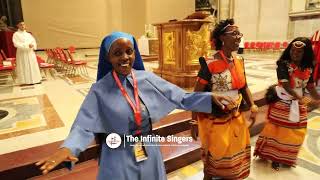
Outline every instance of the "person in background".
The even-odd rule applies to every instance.
[[[34,50],[36,50],[37,46],[36,42],[34,38],[31,34],[26,31],[26,26],[24,22],[23,21],[19,21],[17,25],[18,29],[18,31],[13,34],[12,40],[14,45],[17,49],[16,56],[16,68],[17,82],[22,85],[31,85],[39,83],[41,83],[42,78]]]
[[[221,103],[222,100],[232,104],[235,103],[227,97],[219,96],[213,96],[211,92],[195,93],[189,93],[150,72],[144,71],[144,66],[135,40],[132,35],[121,32],[114,32],[103,39],[100,48],[97,81],[91,88],[83,103],[72,127],[69,135],[57,152],[45,159],[37,163],[40,167],[43,173],[47,173],[63,161],[77,161],[76,156],[88,146],[93,140],[96,134],[103,134],[106,136],[112,133],[116,133],[122,137],[129,135],[137,137],[152,135],[152,123],[157,122],[176,108],[200,112],[212,113],[213,106],[222,109],[227,109]],[[141,142],[140,139],[138,143],[122,142],[126,144],[114,149],[109,148],[106,143],[102,144],[98,175],[97,179],[138,180],[163,180],[167,179],[163,161],[159,146],[157,142]]]
[[[307,103],[317,104],[319,107],[320,97],[315,89],[315,85],[312,74],[313,66],[313,54],[311,42],[308,38],[303,37],[299,37],[294,39],[284,51],[277,62],[277,69],[278,85],[269,87],[266,96],[269,106],[267,117],[267,122],[256,143],[254,155],[266,160],[272,160],[272,169],[279,170],[281,164],[291,167],[295,165],[300,148],[303,143],[306,134],[307,120]],[[309,92],[311,97],[315,99],[310,102],[305,96],[304,91],[305,87]]]
[[[198,79],[194,90],[199,92],[206,91],[212,92],[217,95],[222,95],[231,97],[236,103],[236,107],[232,111],[217,112],[216,115],[201,113],[193,113],[193,124],[191,128],[192,136],[196,139],[198,134],[197,129],[198,128],[202,146],[202,158],[204,165],[204,180],[208,180],[213,178],[234,179],[243,179],[249,176],[250,170],[250,134],[243,115],[239,110],[240,105],[244,100],[249,106],[252,113],[250,118],[254,119],[259,108],[254,103],[252,96],[247,84],[245,74],[244,62],[242,57],[233,55],[232,52],[237,51],[239,47],[240,40],[242,36],[238,27],[234,23],[234,19],[227,19],[219,22],[215,27],[212,33],[211,40],[214,44],[217,51],[212,57],[205,59],[201,57],[199,60],[201,68],[198,74]]]
[[[239,47],[237,53],[238,54],[243,54],[244,52],[244,38],[242,35],[241,40],[239,44]]]

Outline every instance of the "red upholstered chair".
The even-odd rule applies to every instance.
[[[260,41],[256,43],[256,48],[261,51],[263,50],[263,42],[260,42]]]
[[[49,71],[50,72],[52,77],[54,78],[55,77],[53,72],[52,71],[55,66],[55,65],[50,63],[46,63],[44,59],[43,59],[39,56],[37,54],[36,58],[37,56],[37,61],[40,69],[43,73],[44,71],[44,73],[47,78],[47,71]]]
[[[250,49],[255,49],[256,45],[256,43],[254,42],[250,42]]]
[[[80,73],[85,75],[88,76],[88,73],[86,67],[87,62],[83,60],[78,60],[74,59],[70,51],[68,50],[67,49],[67,53],[71,61],[70,60],[70,64],[72,67],[71,71],[70,73],[74,75],[76,74],[78,68],[79,71],[80,69]]]
[[[48,55],[52,57],[52,63],[55,64],[55,68],[58,72],[59,71],[61,67],[61,63],[59,59],[55,49],[50,49],[48,50],[49,54]],[[51,64],[51,59],[50,62]]]
[[[255,51],[256,49],[256,42],[250,42],[250,49],[251,51]]]
[[[74,46],[70,46],[68,49],[71,54],[75,53],[76,48]]]
[[[16,58],[8,58],[4,51],[2,50],[4,49],[0,49],[0,54],[1,54],[3,59],[7,61],[12,61],[12,65],[13,63],[15,66],[16,61]]]
[[[54,55],[52,51],[50,50],[52,49],[45,49],[46,55],[47,55],[47,59],[46,62],[49,63],[54,63],[55,59],[54,61]]]
[[[282,44],[282,48],[284,49],[288,47],[288,42],[286,41],[285,40]]]
[[[13,61],[3,61],[5,60],[1,54],[0,55],[0,74],[10,74],[14,82],[15,80],[14,72],[15,68],[15,67],[13,63],[11,62]]]
[[[244,42],[244,51],[246,52],[250,52],[251,48],[250,50],[250,43],[248,42]]]
[[[64,63],[66,64],[66,69],[65,73],[66,77],[68,75],[72,75],[72,71],[70,70],[74,69],[72,67],[72,62],[70,58],[65,51],[66,50],[61,49],[60,52],[61,55]]]
[[[280,51],[281,43],[282,42],[275,42],[274,45],[273,50],[276,51]]]
[[[275,43],[271,42],[266,42],[265,41],[264,46],[265,51],[269,52],[271,50],[272,52],[273,48],[273,44]]]
[[[55,48],[54,51],[55,56],[57,61],[58,67],[59,70],[64,71],[66,72],[64,73],[66,73],[69,67],[68,57],[66,57],[66,55],[64,53],[63,49],[58,47],[59,48]]]
[[[244,45],[245,50],[246,49],[250,49],[250,45],[249,42],[245,42]]]
[[[263,51],[267,51],[267,49],[268,45],[267,47],[268,42],[263,42],[262,47]]]

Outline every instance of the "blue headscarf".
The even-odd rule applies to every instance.
[[[135,39],[132,35],[122,32],[114,32],[104,38],[101,44],[100,48],[99,59],[97,77],[97,81],[101,79],[102,78],[113,69],[112,65],[109,60],[109,56],[108,56],[111,45],[117,40],[121,38],[125,38],[129,40],[130,40],[134,47],[135,53],[135,60],[133,66],[134,69],[139,70],[143,70],[145,69],[143,63],[137,44]]]

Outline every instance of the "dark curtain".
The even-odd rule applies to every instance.
[[[2,16],[6,16],[8,20],[7,22],[8,26],[10,26],[15,27],[16,23],[20,20],[23,20],[23,17],[21,5],[21,0],[0,0],[0,17]]]

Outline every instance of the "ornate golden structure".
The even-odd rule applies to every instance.
[[[210,48],[211,50],[210,41],[210,35],[209,24],[203,24],[200,29],[199,31],[192,31],[188,30],[186,35],[186,45],[185,49],[187,54],[187,64],[197,64],[199,63],[198,59],[200,58],[198,57],[204,56],[206,57],[210,55]]]
[[[191,88],[194,86],[196,79],[200,66],[198,61],[199,57],[207,55],[210,49],[210,32],[209,28],[212,21],[205,20],[193,19],[186,19],[186,20],[170,22],[155,24],[158,30],[159,48],[159,67],[153,71],[163,78],[181,87],[187,88]]]

